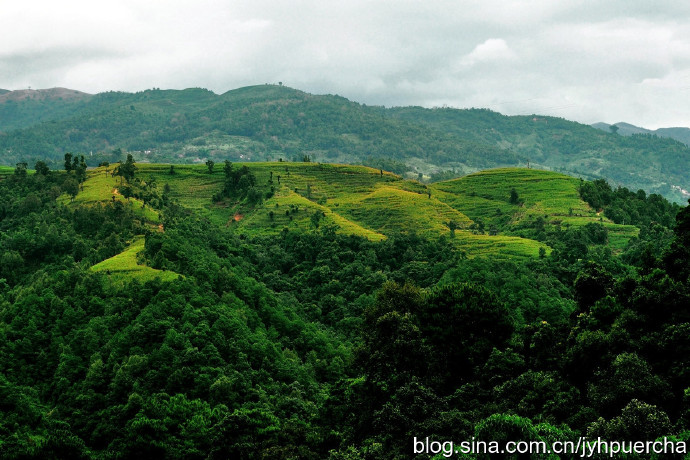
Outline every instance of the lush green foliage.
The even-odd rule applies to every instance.
[[[593,208],[603,210],[605,216],[617,223],[627,223],[639,226],[648,226],[655,223],[668,227],[672,226],[679,208],[677,204],[670,203],[663,199],[660,195],[652,194],[648,196],[643,190],[633,192],[623,187],[613,190],[605,180],[601,179],[591,182],[583,183],[580,188],[580,194],[583,200],[590,204]]]
[[[0,149],[4,152],[3,161],[46,159],[56,161],[67,151],[96,152],[95,161],[121,161],[110,146],[116,146],[137,154],[139,160],[180,161],[178,154],[182,150],[182,162],[203,162],[208,158],[218,162],[229,158],[233,161],[290,159],[307,157],[330,162],[372,162],[371,158],[381,158],[387,161],[402,162],[409,158],[433,164],[459,161],[471,169],[518,163],[518,156],[490,145],[476,143],[439,131],[384,117],[379,108],[366,107],[337,96],[314,96],[284,87],[266,85],[238,89],[219,96],[207,91],[196,89],[173,91],[150,90],[135,94],[119,93],[105,93],[94,96],[83,103],[78,110],[57,111],[45,116],[51,120],[37,119],[33,126],[28,119],[18,129],[10,130],[0,137]]]
[[[219,95],[200,89],[177,91],[149,90],[133,94],[112,92],[72,99],[53,99],[0,102],[0,123],[5,129],[0,138],[0,162],[9,165],[22,162],[32,165],[38,160],[47,161],[51,169],[57,169],[65,152],[89,153],[89,165],[94,166],[103,161],[124,161],[122,151],[134,154],[135,160],[203,164],[207,161],[249,161],[304,160],[364,164],[380,169],[438,180],[492,167],[528,165],[575,174],[587,178],[606,178],[634,190],[641,189],[679,201],[686,201],[680,189],[690,190],[690,147],[674,140],[643,134],[626,137],[558,118],[535,116],[506,116],[486,110],[428,109],[418,107],[390,108],[364,106],[337,96],[315,96],[282,86],[262,85],[238,89]]]
[[[686,437],[690,426],[690,209],[616,192],[615,207],[638,210],[640,232],[612,249],[610,235],[617,226],[578,198],[578,191],[602,186],[552,173],[523,170],[493,171],[429,187],[369,168],[280,162],[210,169],[205,165],[176,167],[140,164],[127,186],[105,165],[90,171],[80,186],[75,171],[1,175],[0,182],[0,447],[5,458],[408,458],[413,436],[444,440],[570,440],[582,436],[640,440],[666,435]],[[236,187],[217,205],[210,197],[251,175],[264,200],[261,204]],[[527,257],[504,257],[508,237],[545,250]],[[480,219],[496,227],[497,235],[480,234]],[[468,257],[469,241],[489,247]],[[74,200],[66,193],[71,181],[79,185]],[[643,216],[655,216],[648,226]]]
[[[690,169],[690,148],[681,142],[648,134],[623,136],[559,118],[535,115],[525,116],[506,116],[484,109],[459,110],[446,108],[426,109],[414,107],[393,108],[387,114],[394,118],[418,123],[480,143],[498,145],[515,153],[535,167],[545,167],[590,179],[605,178],[635,190],[640,189],[659,194],[679,202],[684,202],[688,199],[678,188],[690,189],[687,173]]]

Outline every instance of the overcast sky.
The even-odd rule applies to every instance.
[[[363,0],[221,0],[20,1],[0,0],[0,89],[65,87],[93,93],[111,90],[137,91],[154,87],[167,88],[205,87],[219,93],[247,85],[277,82],[315,94],[334,93],[365,104],[393,106],[408,105],[466,107],[486,107],[507,114],[548,114],[587,123],[625,121],[645,127],[690,126],[690,2],[654,0],[532,0],[528,1],[486,0],[367,1]]]

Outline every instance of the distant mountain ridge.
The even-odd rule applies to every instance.
[[[235,89],[219,95],[205,89],[165,90],[153,89],[135,93],[107,92],[93,95],[65,89],[38,90],[4,93],[0,102],[0,162],[11,166],[21,161],[33,164],[37,159],[47,160],[52,168],[61,168],[65,152],[86,154],[89,166],[104,161],[119,161],[124,153],[132,153],[138,162],[202,163],[209,159],[216,161],[301,161],[305,159],[327,163],[357,163],[412,176],[456,177],[487,168],[524,166],[554,170],[589,179],[605,177],[614,184],[661,194],[680,203],[688,200],[677,190],[690,190],[690,148],[682,142],[645,133],[635,136],[623,136],[560,118],[541,116],[507,116],[485,109],[465,109],[367,106],[336,95],[315,95],[284,86],[266,84]]]
[[[51,88],[49,89],[27,89],[11,91],[0,91],[0,133],[12,130],[36,125],[42,122],[66,118],[78,113],[93,96],[84,92],[63,88]]]
[[[690,128],[686,127],[677,127],[661,128],[654,130],[647,129],[623,122],[613,123],[613,126],[618,127],[618,134],[629,136],[635,134],[650,134],[661,137],[671,138],[690,146]],[[612,125],[603,122],[591,124],[592,127],[605,131],[610,131]]]
[[[55,87],[57,88],[41,89],[27,89],[11,91],[5,90],[0,90],[0,103],[4,103],[8,101],[41,100],[58,100],[62,99],[66,100],[81,99],[85,99],[91,97],[91,94],[65,88]]]

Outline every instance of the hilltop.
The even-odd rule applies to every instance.
[[[91,95],[80,91],[56,87],[57,88],[41,89],[29,89],[9,91],[7,90],[0,90],[0,104],[10,101],[16,102],[29,100],[34,101],[45,101],[87,99],[91,97]]]
[[[256,187],[265,198],[254,204],[230,199],[214,203],[212,198],[222,191],[225,178],[221,165],[214,166],[213,174],[203,165],[138,164],[137,176],[145,184],[153,184],[159,190],[166,187],[169,197],[183,207],[220,225],[247,236],[277,235],[284,231],[306,232],[331,226],[337,233],[356,235],[376,242],[403,233],[434,239],[444,237],[470,257],[519,258],[534,258],[552,249],[531,230],[538,224],[555,229],[579,228],[589,224],[601,225],[607,230],[610,247],[619,252],[638,232],[637,227],[614,223],[582,200],[578,193],[579,179],[553,172],[512,168],[487,170],[453,180],[427,185],[381,170],[359,166],[311,163],[273,162],[234,164],[235,169],[246,167],[256,179]],[[78,193],[72,206],[117,200],[127,203],[148,222],[157,226],[162,221],[158,213],[138,198],[126,199],[119,190],[119,179],[108,174],[104,166],[89,171],[82,192]],[[512,190],[518,192],[519,200],[511,203]],[[70,204],[65,196],[62,202]]]
[[[88,102],[93,96],[83,92],[63,88],[36,89],[30,89],[0,92],[0,133],[37,125],[59,119],[69,118],[84,110]]]
[[[65,152],[87,153],[89,165],[122,159],[122,152],[133,153],[138,162],[202,163],[207,160],[256,161],[298,160],[305,156],[319,162],[361,164],[392,171],[409,177],[455,177],[488,168],[528,166],[562,172],[590,179],[605,177],[614,184],[661,194],[671,199],[684,202],[680,189],[690,190],[690,148],[680,142],[647,134],[621,136],[562,119],[535,115],[510,117],[486,110],[428,109],[417,107],[389,108],[364,105],[336,95],[314,95],[280,85],[258,85],[232,90],[220,95],[204,89],[166,90],[155,89],[134,93],[110,92],[93,95],[53,91],[54,96],[0,102],[0,162],[10,165],[22,160],[32,164],[39,159],[47,159],[54,166],[59,165]],[[15,92],[0,96],[6,99]]]

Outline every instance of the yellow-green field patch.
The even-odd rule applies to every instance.
[[[337,228],[337,233],[358,235],[373,241],[378,241],[385,239],[384,235],[364,227],[342,216],[330,208],[311,201],[294,192],[288,191],[283,191],[267,201],[262,208],[241,218],[235,226],[243,231],[253,234],[270,232],[272,230],[276,233],[285,228],[289,230],[305,230],[316,229],[311,218],[317,212],[323,213],[323,217],[319,222],[319,226],[326,226],[331,225]]]
[[[137,236],[132,242],[124,251],[91,267],[91,270],[107,274],[111,281],[117,283],[123,283],[133,278],[135,278],[143,282],[159,278],[163,281],[171,281],[177,279],[180,275],[174,272],[156,269],[143,265],[138,262],[137,255],[144,250],[145,240],[143,236]]]
[[[132,208],[135,214],[147,221],[157,223],[161,220],[158,212],[149,206],[144,206],[143,202],[135,198],[126,198],[120,194],[119,189],[123,184],[119,177],[114,177],[110,174],[112,167],[108,168],[108,173],[105,167],[99,167],[87,171],[87,178],[80,190],[73,201],[67,194],[63,194],[58,200],[60,203],[67,205],[71,203],[82,204],[90,204],[101,202],[119,201]]]
[[[578,227],[592,223],[604,225],[608,229],[610,245],[615,250],[622,250],[631,237],[637,236],[639,230],[633,226],[618,225],[598,213],[579,197],[580,180],[566,175],[550,171],[510,168],[500,168],[474,173],[458,179],[431,184],[430,188],[438,199],[465,213],[473,220],[481,219],[487,226],[506,223],[512,226],[528,223],[541,217],[548,223],[567,226]],[[518,203],[510,203],[512,189],[517,193]]]
[[[437,236],[450,233],[448,222],[453,221],[457,224],[458,228],[468,228],[471,222],[466,215],[426,194],[415,193],[392,187],[383,186],[370,193],[358,199],[341,203],[339,209],[351,220],[382,233],[405,231],[414,231],[420,234]]]

